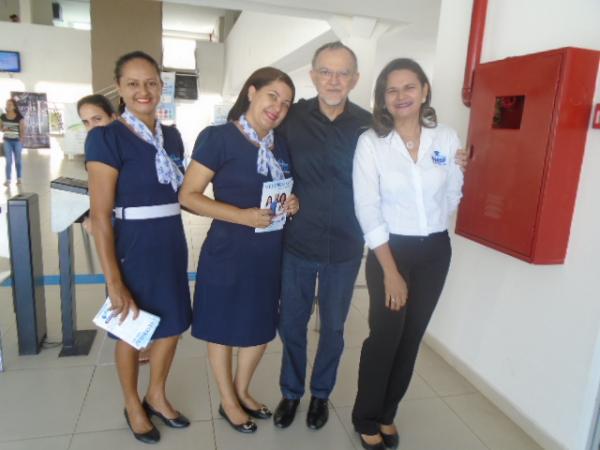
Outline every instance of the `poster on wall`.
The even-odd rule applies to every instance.
[[[163,82],[163,86],[161,98],[161,102],[166,103],[173,103],[175,96],[175,72],[161,72],[161,78]]]
[[[227,122],[227,117],[229,112],[233,106],[233,103],[222,103],[214,105],[213,120],[212,125],[219,125],[223,124]]]
[[[69,103],[64,105],[64,128],[65,126],[63,152],[68,155],[84,154],[84,145],[87,133],[83,124],[77,113],[77,108],[75,103]]]
[[[175,72],[161,72],[161,78],[163,82],[163,88],[161,96],[161,102],[158,106],[157,111],[157,117],[160,122],[165,125],[174,125],[176,118],[175,91]]]
[[[62,136],[64,133],[64,109],[65,105],[61,103],[48,103],[49,127],[49,131],[50,135]]]
[[[23,146],[26,148],[50,148],[49,133],[49,120],[47,98],[46,93],[16,92],[11,92],[11,96],[16,102],[21,113],[24,118],[25,130],[25,135],[22,139]]]

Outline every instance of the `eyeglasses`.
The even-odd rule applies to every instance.
[[[354,75],[354,72],[350,70],[338,71],[332,71],[326,68],[321,68],[316,71],[319,77],[323,79],[329,80],[333,78],[334,76],[339,79],[345,81]]]

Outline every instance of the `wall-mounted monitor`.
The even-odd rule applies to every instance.
[[[198,77],[194,74],[176,73],[175,78],[175,98],[177,99],[198,100]]]
[[[19,52],[13,51],[4,51],[0,50],[0,72],[21,72],[20,56]]]

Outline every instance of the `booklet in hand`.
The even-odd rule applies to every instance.
[[[111,309],[111,303],[108,297],[93,320],[94,324],[126,342],[138,350],[147,347],[160,321],[159,317],[140,309],[138,317],[134,320],[131,310],[123,323],[119,323],[120,319],[120,315],[115,315]]]
[[[286,199],[290,197],[293,185],[293,179],[291,178],[281,180],[268,182],[264,182],[263,185],[260,206],[261,209],[271,209],[273,216],[271,224],[265,228],[255,228],[255,233],[261,233],[279,230],[283,229],[284,224],[285,226],[287,216],[283,208]]]

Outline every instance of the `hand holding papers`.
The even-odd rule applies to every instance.
[[[289,199],[292,189],[293,183],[293,179],[289,178],[283,180],[267,182],[263,183],[263,187],[261,196],[260,207],[262,209],[271,208],[273,215],[272,223],[267,228],[255,228],[255,233],[261,233],[279,230],[283,229],[283,227],[286,221],[286,216],[283,205],[288,197]]]
[[[129,344],[138,350],[147,346],[160,321],[159,317],[144,311],[140,310],[137,318],[133,321],[133,313],[130,311],[128,315],[122,323],[120,323],[119,316],[114,314],[111,308],[111,303],[108,297],[100,310],[93,319],[94,324],[116,336]]]

